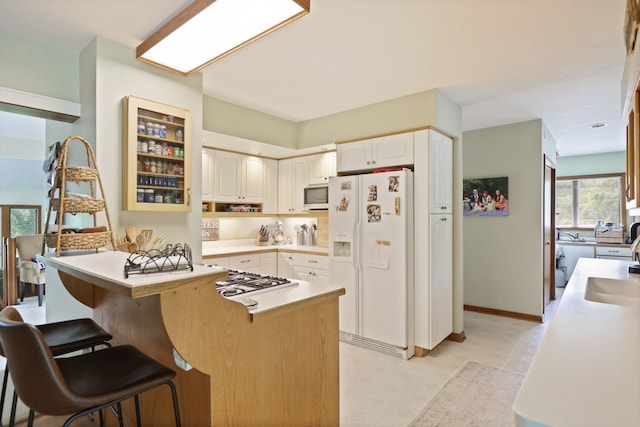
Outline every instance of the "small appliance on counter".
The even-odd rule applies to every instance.
[[[624,243],[624,236],[623,227],[621,224],[610,222],[604,222],[597,220],[595,228],[595,237],[597,243],[613,243],[620,244]]]
[[[283,222],[278,220],[274,222],[274,228],[272,233],[272,237],[273,243],[271,244],[278,245],[279,245],[287,243],[287,240],[285,236]]]

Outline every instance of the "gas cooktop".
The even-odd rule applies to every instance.
[[[230,269],[226,269],[229,274],[229,278],[225,280],[216,282],[216,290],[223,296],[229,298],[248,294],[255,295],[259,293],[296,285],[298,284],[286,278],[271,276],[265,276],[255,273]]]

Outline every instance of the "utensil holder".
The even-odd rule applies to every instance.
[[[298,231],[297,234],[297,245],[304,246],[308,245],[308,233],[304,231]]]

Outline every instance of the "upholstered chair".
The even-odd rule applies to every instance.
[[[37,287],[38,301],[39,306],[42,306],[44,292],[45,278],[45,271],[44,264],[36,260],[36,256],[41,254],[43,239],[43,234],[38,234],[34,235],[25,235],[15,237],[16,245],[19,261],[19,270],[20,286],[19,293],[20,301],[24,300],[24,289],[26,284],[34,285]]]

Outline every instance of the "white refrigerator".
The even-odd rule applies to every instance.
[[[413,173],[409,170],[404,170],[329,178],[329,274],[331,283],[345,288],[346,294],[340,298],[339,313],[340,337],[343,341],[395,355],[408,359],[414,355],[414,311],[413,294],[414,290],[413,245]]]

